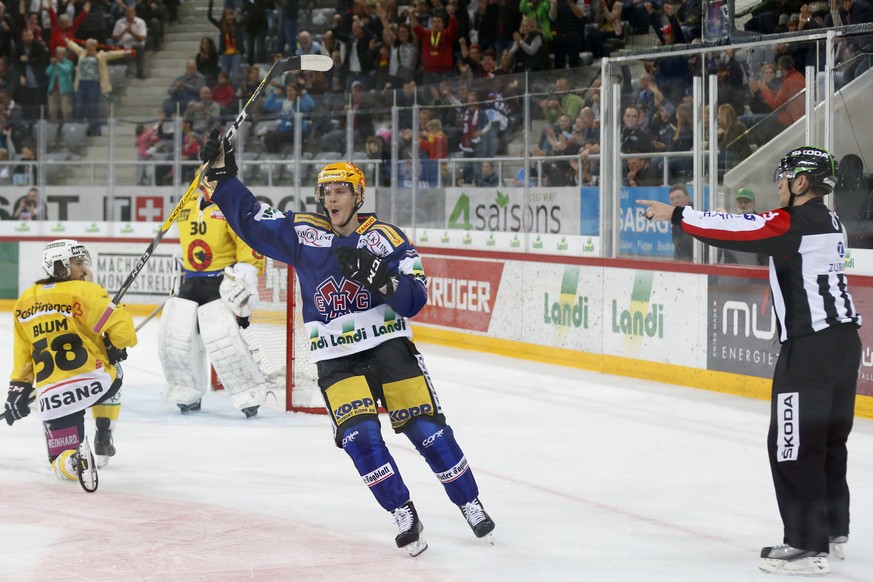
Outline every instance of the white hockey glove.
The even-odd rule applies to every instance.
[[[247,263],[238,263],[231,267],[225,267],[224,276],[219,288],[220,295],[233,313],[239,318],[249,318],[253,312],[258,302],[257,268]]]

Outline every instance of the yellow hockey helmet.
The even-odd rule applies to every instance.
[[[356,206],[358,210],[363,205],[365,193],[366,179],[362,170],[356,164],[349,162],[336,162],[327,165],[319,172],[315,189],[315,193],[316,201],[323,207],[324,194],[323,190],[324,184],[335,183],[346,183],[358,199]]]

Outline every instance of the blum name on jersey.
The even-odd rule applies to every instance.
[[[100,337],[90,332],[110,301],[106,290],[98,284],[84,281],[65,281],[57,283],[33,285],[23,293],[14,306],[14,333],[16,334],[13,379],[35,383],[38,393],[39,417],[44,420],[57,417],[52,411],[66,410],[80,402],[93,401],[112,384],[117,375],[116,367],[109,363],[106,349]],[[133,347],[136,343],[136,335],[131,317],[120,304],[103,328],[112,344],[120,348]]]

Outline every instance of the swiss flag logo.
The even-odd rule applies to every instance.
[[[160,196],[137,196],[135,200],[135,221],[154,222],[164,221],[164,199]]]

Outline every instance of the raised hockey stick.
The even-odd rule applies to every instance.
[[[183,207],[188,203],[198,190],[201,176],[206,174],[211,167],[211,161],[200,166],[196,173],[192,182],[152,241],[143,253],[93,328],[94,333],[100,333],[102,329],[124,295],[142,270],[167,231],[172,227]],[[298,70],[327,71],[333,66],[333,60],[329,57],[322,55],[302,55],[289,57],[275,62],[269,70],[250,98],[225,133],[225,137],[232,138],[248,115],[250,108],[260,96],[262,91],[273,78],[280,74]]]

